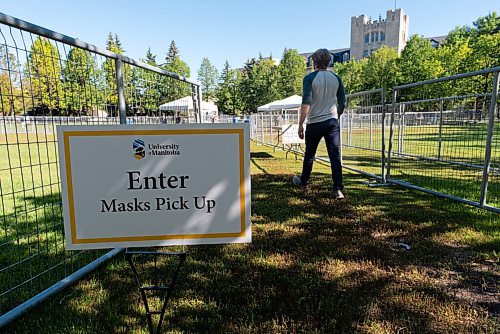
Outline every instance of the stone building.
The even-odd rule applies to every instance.
[[[394,10],[388,10],[385,19],[380,18],[376,21],[373,21],[365,15],[355,16],[351,18],[350,58],[360,59],[368,56],[383,45],[395,48],[400,55],[405,46],[409,36],[409,16],[404,13],[403,9],[399,8]]]

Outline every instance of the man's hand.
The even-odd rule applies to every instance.
[[[298,128],[298,135],[300,139],[304,139],[304,129],[302,124],[300,124]]]

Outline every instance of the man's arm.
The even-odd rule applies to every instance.
[[[303,80],[303,95],[302,102],[299,113],[299,127],[298,132],[299,138],[304,139],[304,131],[303,124],[306,118],[309,111],[312,98],[312,83],[313,77],[310,75],[306,75]]]
[[[305,120],[310,109],[310,105],[306,104],[302,104],[300,108],[299,126],[298,130],[298,134],[300,139],[304,139],[304,131],[303,124]]]
[[[337,75],[336,75],[339,81],[339,87],[337,91],[337,95],[338,111],[337,109],[338,116],[341,116],[344,111],[346,103],[346,99],[344,86],[342,81],[340,77]]]

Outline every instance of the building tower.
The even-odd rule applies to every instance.
[[[364,15],[357,16],[351,18],[351,30],[350,53],[351,58],[360,59],[368,56],[383,45],[395,48],[399,55],[406,45],[408,39],[409,27],[409,18],[407,14],[401,9],[388,10],[384,20],[380,16],[378,21],[373,21]]]

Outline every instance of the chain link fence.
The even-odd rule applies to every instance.
[[[201,90],[198,83],[163,70],[96,47],[0,13],[0,246],[0,327],[44,297],[63,281],[68,285],[76,273],[91,269],[118,251],[66,251],[64,239],[56,127],[61,124],[92,125],[109,124],[162,124],[199,122]]]

